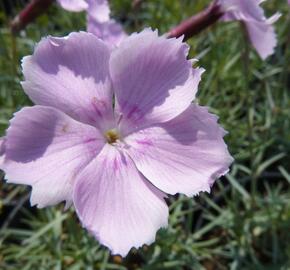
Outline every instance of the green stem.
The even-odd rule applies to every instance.
[[[245,91],[247,94],[246,102],[247,110],[247,122],[249,146],[250,156],[250,166],[252,175],[251,188],[252,200],[255,196],[257,187],[257,178],[255,175],[255,165],[254,158],[255,160],[254,151],[254,125],[255,103],[255,96],[250,87],[250,72],[249,74],[250,66],[250,61],[249,56],[250,52],[249,41],[248,35],[244,25],[242,25],[243,30],[244,48],[242,55],[243,66],[244,82]]]

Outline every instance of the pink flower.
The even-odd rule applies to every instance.
[[[91,17],[100,22],[105,22],[109,20],[110,18],[110,10],[108,2],[108,0],[57,0],[60,5],[65,9],[69,11],[75,12],[86,11]]]
[[[260,7],[260,3],[264,0],[219,0],[220,4],[224,7],[225,14],[222,19],[226,21],[231,21],[236,20],[241,21],[245,24],[248,34],[250,40],[253,46],[257,51],[261,58],[264,59],[270,55],[274,53],[274,48],[276,47],[277,41],[276,36],[273,25],[279,18],[280,14],[278,13],[267,19],[264,14],[264,10]]]
[[[88,21],[87,30],[88,32],[92,33],[103,40],[108,44],[114,46],[114,45],[118,46],[120,43],[127,35],[124,31],[121,25],[114,20],[112,19],[104,23],[101,23],[91,17],[88,17]]]
[[[65,9],[70,11],[77,12],[87,10],[87,31],[92,33],[106,42],[112,46],[117,45],[123,40],[123,38],[127,36],[123,29],[121,25],[114,20],[110,18],[110,9],[109,5],[108,0],[57,0],[60,5]]]
[[[9,183],[32,185],[31,204],[42,208],[65,201],[68,207],[72,202],[82,223],[103,245],[110,248],[114,254],[126,255],[131,248],[153,243],[157,229],[167,226],[168,208],[164,200],[167,195],[181,193],[191,197],[202,191],[209,191],[216,178],[226,173],[232,159],[223,140],[225,132],[217,123],[217,117],[209,113],[206,108],[191,103],[195,97],[203,69],[199,68],[192,69],[192,60],[187,60],[188,46],[179,39],[159,37],[157,33],[147,29],[138,34],[134,34],[127,38],[114,50],[90,33],[73,33],[64,38],[49,37],[42,40],[36,48],[34,54],[23,59],[23,71],[25,80],[22,84],[25,92],[36,105],[32,107],[27,107],[16,113],[7,131],[4,160],[0,166],[5,172]]]

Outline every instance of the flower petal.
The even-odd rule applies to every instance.
[[[120,152],[115,148],[107,144],[98,156],[82,173],[77,179],[74,191],[74,204],[80,219],[85,227],[104,245],[110,248],[113,254],[118,254],[125,256],[132,247],[139,247],[145,244],[149,244],[154,241],[156,232],[159,228],[167,226],[168,212],[167,206],[163,199],[164,194],[151,185],[137,170],[130,158]]]
[[[266,58],[274,53],[274,48],[276,47],[277,43],[277,39],[275,31],[273,25],[269,23],[261,22],[246,22],[247,32],[248,30],[249,37],[254,48],[255,48],[262,59],[266,59]],[[280,15],[274,15],[276,16],[274,17],[278,16]]]
[[[262,1],[257,0],[253,1],[235,0],[220,0],[220,3],[223,7],[225,11],[225,15],[221,19],[225,21],[230,21],[235,20],[242,21],[246,26],[250,40],[253,46],[257,51],[261,58],[264,59],[270,55],[274,53],[274,49],[277,43],[276,35],[274,28],[272,24],[277,21],[280,16],[279,12],[268,19],[264,16],[264,10],[259,6]]]
[[[263,9],[259,6],[261,2],[262,1],[257,0],[246,2],[248,1],[240,0],[220,0],[221,5],[223,6],[226,13],[223,18],[223,20],[240,20],[244,19],[246,14],[246,17],[251,18],[255,20],[260,20],[264,17],[264,13]]]
[[[76,12],[82,11],[87,9],[88,7],[88,5],[86,1],[82,0],[57,0],[57,1],[61,6],[63,8],[69,11]]]
[[[110,20],[106,22],[102,23],[99,22],[90,16],[88,16],[88,18],[87,31],[95,35],[107,43],[108,45],[113,46],[118,46],[120,43],[127,35],[122,28],[122,26],[114,20]]]
[[[5,150],[5,138],[3,137],[1,138],[0,139],[0,167],[1,169],[1,164],[4,160]]]
[[[109,63],[110,51],[107,45],[92,34],[82,32],[80,33],[73,33],[64,38],[57,38],[49,37],[42,40],[38,45],[33,55],[23,59],[23,71],[25,80],[22,84],[25,91],[32,100],[36,104],[54,107],[66,113],[75,119],[93,125],[99,125],[104,124],[102,120],[112,121],[113,110],[112,105],[112,92],[109,74]]]
[[[128,152],[140,172],[159,189],[169,194],[182,193],[191,196],[196,194],[201,191],[209,191],[211,186],[216,179],[227,172],[232,159],[223,140],[224,130],[218,125],[216,116],[209,114],[205,108],[195,105],[191,105],[186,111],[176,118],[166,123],[154,127],[150,127],[140,131],[127,137],[125,141],[128,145]]]
[[[32,186],[31,204],[43,207],[56,204],[64,200],[69,204],[72,200],[72,188],[77,175],[98,153],[104,145],[103,137],[96,128],[89,125],[82,124],[74,120],[63,113],[53,108],[41,106],[34,106],[25,108],[16,113],[7,132],[5,144],[5,157],[4,161],[0,166],[6,173],[6,177],[10,183],[23,184]]]
[[[87,0],[88,6],[89,4],[88,11],[89,16],[100,23],[106,22],[110,20],[110,9],[109,5],[108,0]]]
[[[175,117],[187,108],[195,96],[202,71],[201,69],[192,69],[192,62],[186,59],[189,47],[179,39],[167,39],[164,37],[158,37],[158,33],[148,29],[140,33],[132,35],[123,41],[118,48],[112,54],[110,61],[110,68],[117,104],[117,109],[121,115],[123,123],[139,128],[149,123],[164,122],[169,120]]]

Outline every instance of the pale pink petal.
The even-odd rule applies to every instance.
[[[57,0],[57,1],[62,7],[63,8],[69,11],[76,12],[82,11],[87,9],[88,7],[88,5],[86,1],[82,0]]]
[[[117,49],[112,54],[110,61],[110,68],[116,99],[116,106],[124,125],[130,125],[137,128],[158,122],[164,122],[173,118],[186,109],[194,98],[197,91],[197,86],[203,69],[192,69],[192,62],[186,59],[189,48],[181,39],[167,39],[164,37],[158,37],[158,32],[147,29],[140,33],[132,35],[124,40]]]
[[[245,25],[251,42],[253,46],[257,51],[261,58],[264,59],[270,55],[274,53],[274,49],[277,45],[277,41],[275,31],[273,25],[278,19],[281,15],[278,13],[268,19],[264,16],[264,11],[260,5],[262,1],[257,0],[253,1],[235,0],[220,0],[220,4],[224,7],[225,14],[221,19],[227,21],[237,20],[243,22]]]
[[[196,105],[191,105],[186,111],[176,118],[166,123],[147,128],[124,139],[128,147],[127,151],[141,173],[158,188],[163,191],[170,194],[181,193],[191,196],[196,194],[201,191],[205,191],[209,192],[211,186],[217,178],[227,173],[230,163],[231,165],[232,159],[223,140],[225,132],[217,123],[217,117],[208,113],[207,109]]]
[[[22,84],[25,91],[32,100],[36,104],[54,107],[66,113],[75,119],[90,124],[99,126],[105,123],[104,118],[108,122],[112,121],[113,110],[112,105],[112,92],[109,73],[109,64],[110,50],[106,44],[90,33],[80,32],[82,33],[73,33],[64,38],[59,38],[49,37],[41,40],[32,56],[23,58],[23,71],[25,80]],[[103,127],[105,129],[110,127]]]
[[[120,43],[127,35],[124,31],[121,25],[114,20],[110,20],[106,22],[100,23],[90,16],[88,16],[88,18],[87,31],[95,35],[107,43],[108,45],[113,46],[118,46]]]
[[[277,39],[275,31],[273,26],[269,23],[268,24],[263,22],[247,22],[246,25],[249,36],[250,39],[253,46],[257,51],[262,59],[266,59],[269,55],[272,55],[277,44]]]
[[[141,174],[139,174],[132,161],[128,156],[112,146],[107,144],[95,160],[85,168],[81,175],[77,179],[74,191],[74,204],[81,221],[86,228],[104,245],[110,248],[113,254],[118,254],[125,256],[133,246],[137,248],[145,244],[151,244],[155,239],[155,234],[159,228],[167,226],[168,210],[167,206],[163,199],[164,194],[151,185]]]
[[[60,111],[51,107],[37,106],[25,108],[15,114],[15,116],[11,121],[7,133],[5,144],[5,157],[4,162],[0,164],[0,168],[5,171],[7,179],[9,183],[23,184],[32,186],[31,204],[43,207],[65,201],[69,204],[72,200],[72,189],[75,180],[78,174],[100,151],[104,144],[103,137],[97,129],[91,126],[77,122]]]
[[[238,20],[249,19],[260,20],[263,18],[265,18],[263,9],[259,6],[261,2],[262,1],[256,0],[249,1],[241,0],[220,0],[220,2],[224,8],[226,12],[226,13],[223,18],[223,20]],[[247,18],[244,17],[246,16]]]
[[[5,150],[5,138],[3,137],[1,138],[0,139],[0,167],[1,169],[1,165],[4,160]]]
[[[92,17],[92,18],[100,23],[106,22],[110,20],[110,9],[109,5],[108,0],[87,0],[88,5],[88,10],[87,10],[90,17]]]

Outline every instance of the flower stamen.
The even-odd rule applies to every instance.
[[[109,130],[105,133],[105,137],[108,143],[111,144],[115,143],[120,137],[120,136],[117,130],[115,129],[111,129]]]

